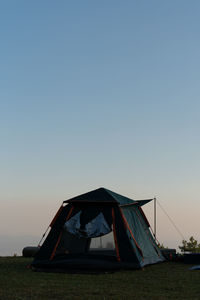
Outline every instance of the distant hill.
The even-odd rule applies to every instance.
[[[15,254],[16,254],[21,256],[23,248],[27,246],[37,246],[40,239],[40,237],[34,236],[29,236],[25,235],[19,236],[14,236],[0,235],[0,256],[12,256]]]

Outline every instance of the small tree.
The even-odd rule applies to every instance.
[[[190,241],[182,240],[182,246],[179,246],[179,248],[181,251],[182,252],[189,252],[196,253],[200,252],[200,244],[198,244],[198,241],[193,238],[195,237],[191,236],[189,240]]]

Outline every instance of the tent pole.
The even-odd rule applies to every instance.
[[[156,241],[156,197],[154,197],[154,235]]]

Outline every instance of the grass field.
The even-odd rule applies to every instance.
[[[191,266],[179,263],[168,262],[147,267],[143,270],[131,271],[123,271],[105,274],[74,274],[52,273],[46,273],[34,272],[25,266],[31,262],[31,259],[19,257],[12,257],[8,258],[0,257],[0,300],[33,300],[37,299],[41,300],[62,299],[96,300],[139,299],[193,299],[200,299],[200,271],[191,271],[187,268]]]

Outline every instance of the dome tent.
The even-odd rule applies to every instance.
[[[60,270],[83,269],[97,270],[98,269],[132,269],[141,268],[148,264],[152,264],[165,261],[149,229],[149,224],[141,207],[153,199],[145,200],[135,201],[104,188],[100,188],[65,201],[64,201],[61,207],[56,214],[50,225],[51,229],[40,249],[36,255],[32,263],[32,268],[45,270],[52,269]],[[91,238],[107,235],[110,231],[114,234],[115,250],[102,250],[102,251],[91,249]]]

